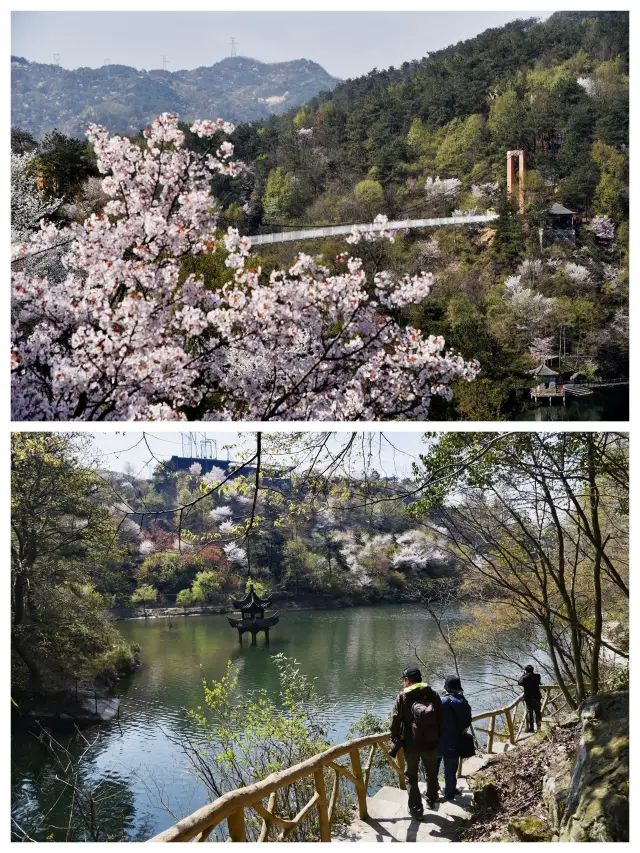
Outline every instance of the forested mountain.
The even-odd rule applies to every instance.
[[[12,122],[40,137],[54,129],[74,137],[82,137],[88,122],[101,123],[114,132],[134,133],[145,126],[161,112],[176,112],[186,119],[208,116],[234,122],[250,121],[283,112],[299,105],[322,90],[329,89],[339,82],[316,63],[306,60],[268,64],[244,57],[229,57],[211,66],[172,72],[160,69],[145,71],[122,65],[108,65],[98,69],[84,68],[68,70],[58,66],[36,63],[14,55],[12,59]]]
[[[457,417],[490,418],[514,416],[523,387],[531,384],[529,371],[543,360],[561,372],[598,378],[628,376],[627,305],[628,184],[628,14],[623,12],[579,13],[555,13],[546,22],[518,21],[412,63],[345,82],[285,115],[239,127],[234,136],[237,156],[251,165],[243,182],[223,187],[227,201],[244,207],[248,234],[261,225],[363,222],[382,212],[395,219],[494,209],[501,213],[495,228],[407,233],[374,259],[378,269],[434,271],[436,284],[427,303],[408,318],[420,331],[444,335],[448,345],[482,362],[481,380],[460,384],[456,398]],[[507,150],[524,149],[527,161],[525,216],[515,216],[513,201],[505,198]],[[556,202],[575,212],[576,234],[560,233],[545,211]],[[302,251],[330,256],[339,241],[302,244]]]

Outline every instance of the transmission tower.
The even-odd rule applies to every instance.
[[[103,66],[106,67],[107,73],[107,77],[110,81],[110,72],[109,68],[110,62],[110,58],[105,58],[103,61]]]
[[[232,36],[231,41],[231,57],[235,57],[237,56],[236,45],[236,38]]]
[[[60,64],[60,54],[58,53],[53,54],[54,62],[58,67]]]
[[[167,67],[169,63],[169,61],[166,56],[167,55],[162,55],[162,66],[163,70],[167,70]]]

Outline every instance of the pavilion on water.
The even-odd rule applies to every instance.
[[[242,637],[245,632],[251,633],[252,639],[252,645],[256,645],[257,634],[262,631],[265,633],[265,643],[269,643],[269,630],[280,621],[277,611],[270,615],[265,615],[265,609],[272,604],[272,598],[261,599],[255,592],[253,584],[251,584],[247,595],[242,599],[231,599],[234,609],[240,611],[242,618],[227,617],[230,625],[238,630],[240,643],[242,643]]]

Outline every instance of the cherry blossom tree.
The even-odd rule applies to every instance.
[[[544,364],[553,357],[555,352],[554,347],[554,338],[550,337],[535,337],[529,347],[529,351],[533,359],[539,364]]]
[[[604,242],[612,242],[615,236],[615,223],[607,216],[595,216],[587,227],[595,234],[596,238]]]
[[[147,147],[143,151],[126,138],[110,136],[104,128],[92,124],[86,132],[96,152],[104,193],[110,198],[103,213],[63,228],[45,223],[34,237],[13,246],[13,416],[18,420],[291,419],[341,420],[345,419],[426,418],[433,394],[451,399],[450,382],[455,379],[473,380],[480,366],[446,350],[444,340],[398,324],[394,313],[427,297],[434,280],[429,273],[400,277],[384,272],[368,283],[359,258],[345,256],[343,272],[333,273],[309,256],[301,254],[288,270],[274,270],[267,281],[249,257],[251,241],[230,228],[222,239],[217,231],[217,202],[209,190],[214,175],[237,176],[242,166],[232,160],[233,144],[220,138],[233,132],[232,124],[197,120],[190,130],[209,143],[203,152],[187,150],[175,115],[163,114],[145,131]],[[63,281],[32,275],[21,261],[41,255],[65,243]],[[215,251],[224,251],[230,280],[218,286],[206,287],[192,260]]]
[[[553,317],[554,309],[554,299],[544,295],[530,288],[524,287],[520,275],[508,277],[505,282],[506,301],[514,315],[516,327],[524,341],[533,341],[534,337],[546,326]]]
[[[459,194],[462,184],[461,180],[457,178],[446,178],[442,179],[439,177],[427,177],[424,188],[426,197],[428,201],[448,199],[454,198]]]

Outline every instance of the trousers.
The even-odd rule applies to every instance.
[[[437,775],[438,760],[437,755],[437,746],[432,749],[419,751],[405,750],[406,771],[405,771],[408,796],[408,805],[410,810],[423,811],[422,800],[418,785],[418,777],[420,761],[422,761],[425,770],[427,782],[427,800],[436,802],[438,798],[439,787]]]
[[[541,705],[540,701],[529,699],[525,699],[526,711],[526,724],[525,728],[527,732],[534,732],[534,716],[535,718],[536,727],[539,731],[542,722],[541,709]]]
[[[456,792],[457,774],[459,762],[459,757],[438,757],[437,770],[439,774],[440,764],[442,762],[444,766],[445,786],[444,795],[446,799],[450,799],[454,798]]]

